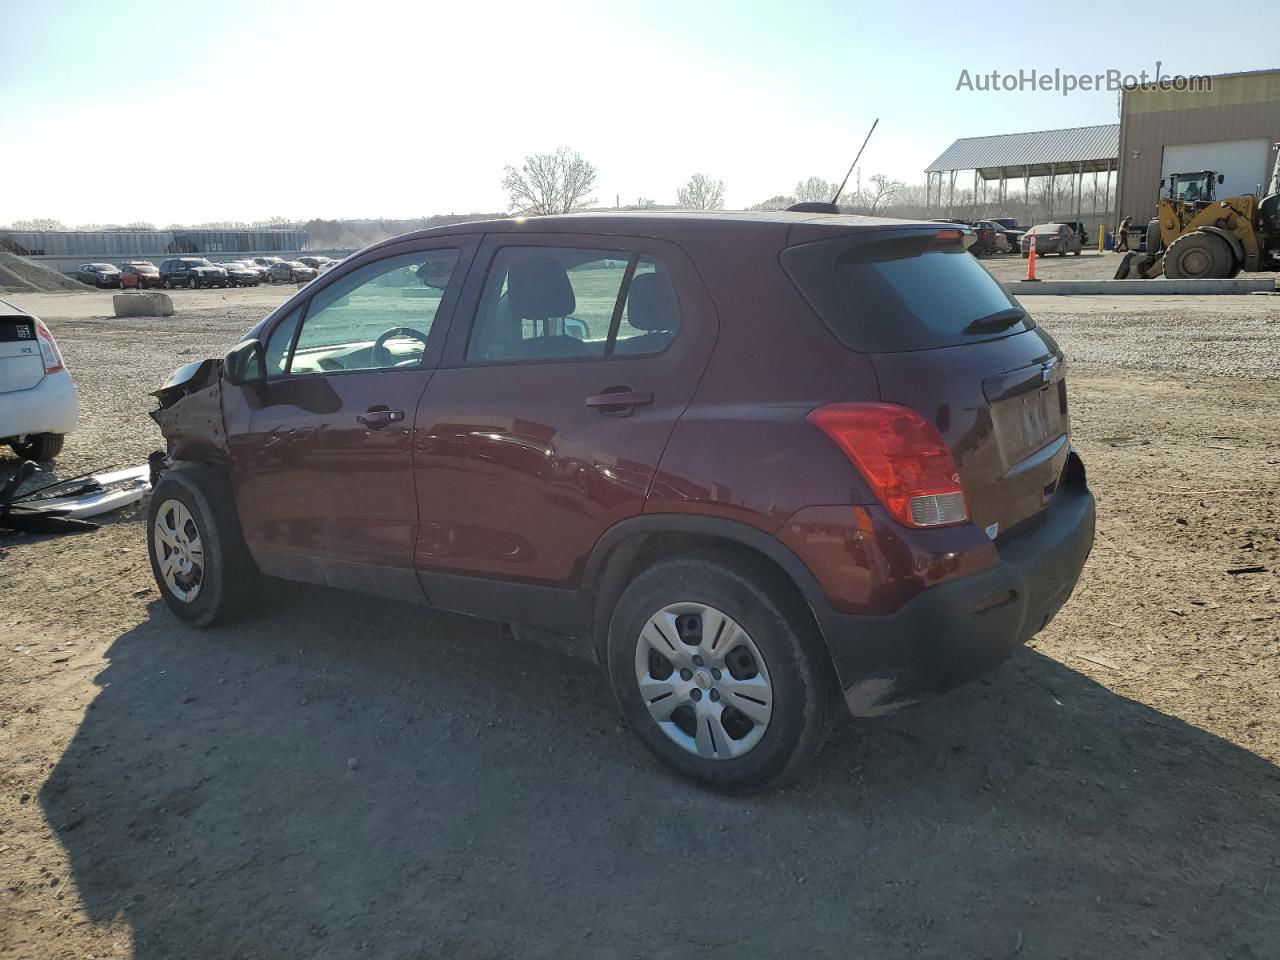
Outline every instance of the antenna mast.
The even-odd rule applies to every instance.
[[[830,201],[832,205],[836,204],[846,185],[849,178],[856,166],[871,136],[879,122],[876,117],[863,143],[835,194]]]

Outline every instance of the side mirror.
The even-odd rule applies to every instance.
[[[586,321],[574,317],[564,318],[564,334],[584,341],[590,338],[591,333],[590,328]]]
[[[1160,189],[1164,189],[1166,185],[1166,178],[1160,178],[1159,185]]]
[[[1225,175],[1219,174],[1217,178],[1217,182],[1219,185],[1223,184],[1225,180]]]
[[[262,342],[256,339],[249,339],[239,343],[226,354],[223,361],[223,377],[230,385],[239,386],[265,381],[265,356]]]

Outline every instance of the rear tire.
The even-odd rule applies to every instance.
[[[1162,232],[1159,219],[1154,219],[1149,222],[1146,229],[1146,252],[1154,254],[1160,252],[1162,245]]]
[[[1235,264],[1234,254],[1223,239],[1215,234],[1195,231],[1183,235],[1170,244],[1165,254],[1163,270],[1166,279],[1224,279],[1230,276]]]
[[[809,610],[786,589],[781,573],[764,562],[720,552],[705,552],[664,560],[644,570],[621,595],[611,619],[608,643],[609,682],[632,731],[663,764],[683,776],[717,790],[734,793],[765,789],[793,779],[820,752],[835,716],[837,687],[830,661]]]
[[[12,441],[10,445],[16,455],[23,460],[30,460],[39,463],[49,462],[58,456],[64,446],[65,436],[61,434],[48,433],[32,434],[22,441]]]
[[[229,481],[208,464],[182,463],[167,469],[153,489],[148,512],[147,541],[152,571],[161,594],[175,615],[194,626],[204,627],[228,622],[243,614],[252,602],[260,576],[244,541]]]

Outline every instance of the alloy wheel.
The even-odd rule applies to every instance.
[[[708,760],[727,760],[742,756],[757,746],[769,725],[773,708],[773,690],[763,655],[744,629],[722,611],[698,602],[681,602],[666,606],[649,618],[636,643],[635,672],[639,694],[653,720],[669,739],[690,753]]]

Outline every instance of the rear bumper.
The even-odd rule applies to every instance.
[[[77,390],[70,374],[64,370],[46,376],[35,386],[28,389],[0,394],[0,440],[31,434],[42,433],[68,434],[76,428],[78,405]]]
[[[976,574],[942,583],[922,591],[892,615],[874,616],[843,614],[821,600],[812,604],[851,712],[862,717],[888,713],[954,688],[987,672],[1046,626],[1071,595],[1094,541],[1095,502],[1085,483],[1081,465],[1077,483],[1064,483],[1040,526],[999,549],[1000,563]]]

